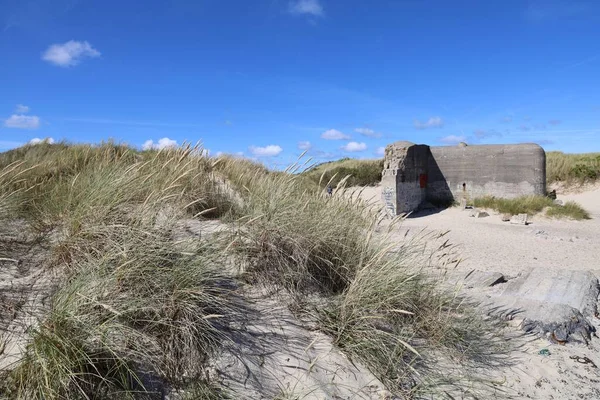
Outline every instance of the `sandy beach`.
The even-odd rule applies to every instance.
[[[447,232],[443,239],[456,246],[455,253],[461,259],[449,274],[456,276],[465,276],[473,271],[497,272],[509,279],[515,278],[533,269],[543,269],[549,276],[567,271],[590,271],[600,278],[600,187],[596,186],[584,191],[558,194],[558,200],[575,201],[589,211],[592,219],[585,221],[557,220],[539,216],[530,217],[531,223],[526,226],[502,222],[499,214],[487,209],[491,216],[484,218],[471,218],[468,211],[454,207],[442,210],[426,211],[409,216],[396,231],[395,236],[400,241],[404,235],[421,235]],[[526,339],[524,347],[512,355],[516,365],[492,372],[502,384],[498,385],[499,394],[515,399],[600,399],[600,370],[590,363],[582,364],[582,357],[587,357],[596,365],[600,365],[600,340],[595,336],[588,345],[573,343],[562,345],[553,343],[546,339],[531,336]],[[380,201],[381,187],[370,187],[362,190],[361,197],[375,204]],[[497,287],[464,289],[467,293],[479,299],[493,296]],[[599,319],[592,317],[590,321],[596,329],[600,328]],[[517,330],[520,321],[517,319],[511,323],[513,329]]]

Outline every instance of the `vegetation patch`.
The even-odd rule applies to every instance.
[[[383,167],[383,159],[367,160],[361,160],[344,158],[337,161],[322,163],[311,168],[303,173],[312,181],[324,185],[330,183],[334,188],[344,179],[347,186],[375,186],[381,182]]]
[[[493,359],[488,349],[495,349],[496,336],[484,334],[489,323],[468,304],[448,294],[422,272],[436,258],[424,256],[422,243],[407,241],[400,246],[375,232],[378,226],[376,211],[343,190],[350,177],[337,180],[338,191],[329,197],[317,183],[335,179],[324,175],[308,179],[300,164],[276,173],[248,160],[227,157],[209,158],[197,147],[141,152],[113,143],[91,146],[43,143],[0,154],[0,218],[20,218],[34,231],[51,256],[41,272],[56,273],[62,281],[50,295],[47,314],[32,323],[21,360],[0,374],[0,396],[19,399],[106,398],[138,398],[170,388],[189,389],[186,394],[203,398],[222,398],[229,394],[205,378],[210,357],[221,350],[230,330],[244,317],[245,310],[240,304],[238,286],[248,284],[286,290],[341,349],[364,364],[395,393],[406,396],[428,388],[434,392],[449,382],[474,384],[475,372],[437,367],[439,359],[455,360],[455,365],[479,365],[476,360]],[[174,237],[179,221],[218,218],[232,228],[218,234],[188,241]]]
[[[511,199],[498,198],[489,196],[474,199],[474,207],[492,209],[501,213],[505,213],[513,215],[524,213],[534,215],[546,211],[546,215],[558,218],[569,218],[577,220],[589,219],[590,217],[588,212],[575,202],[568,202],[563,205],[558,204],[548,197],[540,196],[527,196]]]
[[[547,155],[547,179],[548,183],[562,182],[568,184],[580,184],[586,182],[592,182],[600,178],[600,153],[574,154],[567,154],[560,152],[549,152]]]

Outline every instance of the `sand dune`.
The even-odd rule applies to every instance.
[[[399,241],[406,234],[411,235],[449,231],[444,238],[457,246],[456,252],[463,259],[452,272],[455,276],[465,276],[472,271],[497,272],[510,279],[514,279],[534,269],[550,276],[564,276],[563,271],[590,271],[600,278],[600,187],[578,193],[559,194],[558,199],[565,201],[576,201],[590,212],[593,219],[586,221],[556,220],[534,215],[531,225],[523,226],[502,222],[499,214],[489,211],[490,217],[479,219],[469,217],[469,212],[454,208],[412,215],[404,221],[396,234]],[[493,371],[503,384],[499,386],[510,399],[600,399],[600,370],[591,364],[583,364],[584,359],[575,357],[586,357],[600,367],[600,341],[596,336],[588,345],[572,343],[564,345],[554,344],[544,338],[531,337],[521,351],[513,355],[519,366]],[[490,288],[472,288],[467,291],[478,299],[493,298],[500,287]],[[380,201],[380,187],[370,187],[362,190],[360,197],[376,204]],[[599,319],[591,315],[589,321],[596,329],[600,328]],[[516,319],[513,324],[515,330],[520,321]]]

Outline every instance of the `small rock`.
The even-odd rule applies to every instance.
[[[513,224],[527,225],[528,223],[528,214],[520,214],[516,215],[513,215],[510,220],[510,223]]]
[[[489,216],[490,215],[486,212],[484,211],[480,211],[476,213],[475,217],[478,218],[484,218]]]
[[[512,215],[507,213],[503,214],[502,213],[501,219],[503,222],[507,222],[511,220]]]
[[[557,200],[556,198],[553,202],[555,205],[562,206],[564,205],[564,202],[561,200]]]
[[[470,217],[476,217],[477,213],[479,213],[479,210],[475,208],[474,208],[470,211],[469,216]]]

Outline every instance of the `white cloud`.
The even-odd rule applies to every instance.
[[[153,149],[155,150],[159,150],[167,148],[177,147],[177,141],[165,137],[158,140],[157,144],[156,142],[155,144],[153,140],[149,140],[145,141],[141,148],[144,150],[149,150]]]
[[[457,144],[461,142],[465,142],[466,141],[466,137],[464,136],[450,135],[440,139],[440,142],[448,144]]]
[[[296,0],[289,3],[289,12],[293,14],[303,15],[305,14],[317,17],[323,17],[324,13],[323,8],[319,1],[320,0]]]
[[[383,147],[378,147],[376,150],[375,154],[378,156],[384,156],[385,152],[385,147],[381,146]]]
[[[4,121],[4,126],[8,128],[27,129],[35,129],[39,128],[40,124],[40,120],[38,116],[30,116],[24,115],[14,114]]]
[[[444,124],[444,122],[442,118],[438,116],[436,116],[429,118],[426,122],[422,122],[418,120],[414,120],[414,124],[415,128],[419,129],[436,128],[442,127]]]
[[[308,141],[300,141],[297,146],[298,148],[299,149],[304,151],[309,150],[312,148],[312,144]]]
[[[42,59],[58,66],[65,67],[74,66],[80,63],[85,58],[93,58],[98,57],[102,54],[97,50],[95,49],[86,41],[81,42],[71,40],[63,44],[52,44],[42,55]]]
[[[367,145],[364,143],[352,142],[350,142],[345,145],[341,147],[341,149],[347,152],[358,152],[363,151],[367,149]]]
[[[342,132],[335,129],[329,129],[321,134],[321,138],[323,139],[330,140],[350,140],[351,138],[350,136],[343,133]]]
[[[29,112],[30,108],[27,106],[20,104],[18,104],[15,109],[15,113],[18,114],[24,114]]]
[[[42,139],[38,138],[34,138],[32,139],[27,143],[30,145],[36,145],[42,143],[54,144],[55,142],[55,140],[53,138],[49,137],[47,138]]]
[[[364,136],[376,138],[378,138],[382,136],[381,133],[375,132],[374,130],[367,128],[357,128],[356,127],[355,132],[359,133]]]
[[[276,156],[280,154],[283,150],[279,145],[268,145],[264,147],[252,146],[248,147],[251,154],[257,157],[267,157]]]

